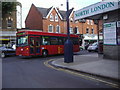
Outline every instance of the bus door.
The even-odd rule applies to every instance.
[[[38,36],[30,36],[29,40],[30,44],[29,42],[30,46],[30,55],[40,55],[40,37]]]

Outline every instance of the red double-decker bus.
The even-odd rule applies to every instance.
[[[67,38],[67,35],[66,34],[50,33],[35,31],[19,31],[18,33],[17,31],[16,37],[17,35],[16,48],[16,55],[21,56],[39,56],[37,55],[45,57],[48,55],[61,54],[65,53],[64,52],[64,43]],[[73,50],[74,52],[78,52],[80,50],[79,47],[79,40],[78,35],[70,35],[70,37],[73,42]]]

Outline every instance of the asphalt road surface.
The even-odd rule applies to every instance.
[[[44,62],[51,59],[57,60],[55,59],[60,58],[64,56],[62,55],[59,56],[53,56],[45,58],[40,57],[27,59],[22,59],[16,56],[14,57],[7,57],[3,59],[2,70],[3,74],[2,81],[2,87],[5,88],[112,88],[112,87],[104,83],[98,81],[86,79],[66,72],[61,71],[45,66]]]

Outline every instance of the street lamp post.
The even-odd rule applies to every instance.
[[[69,24],[69,4],[68,0],[67,1],[67,10],[66,14],[67,24],[67,39],[64,45],[64,61],[65,63],[69,63],[73,62],[73,44],[71,40],[70,41],[70,37]]]

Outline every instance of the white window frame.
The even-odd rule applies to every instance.
[[[90,20],[91,25],[93,25],[93,20]]]
[[[50,15],[50,21],[54,21],[54,17],[52,13]]]
[[[71,34],[75,33],[73,31],[73,27],[68,28],[70,29],[69,32],[70,30],[70,34]]]
[[[89,25],[90,24],[90,20],[87,20],[87,24]]]
[[[77,30],[77,34],[80,34],[78,26],[77,28],[76,26]]]
[[[78,23],[78,21],[75,21],[75,23]]]
[[[70,21],[73,22],[73,18],[70,18]]]
[[[60,26],[58,24],[56,27],[56,33],[61,33],[60,32]],[[57,30],[59,26],[59,32]]]
[[[53,33],[53,25],[50,24],[49,26],[48,24],[48,31],[49,33]],[[50,26],[52,27],[52,31],[50,31]]]
[[[58,22],[58,15],[56,13],[55,17],[55,21]]]

